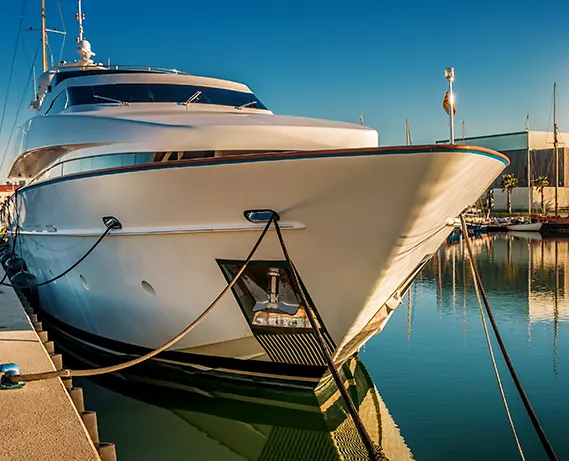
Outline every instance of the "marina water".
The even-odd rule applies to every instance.
[[[385,330],[368,342],[360,356],[381,397],[381,419],[384,445],[396,443],[402,446],[399,456],[421,460],[510,460],[519,458],[499,394],[488,353],[471,276],[467,266],[463,264],[464,243],[458,238],[442,247],[412,286],[402,305],[395,311]],[[472,242],[481,276],[502,335],[524,387],[541,422],[560,459],[569,459],[569,424],[569,301],[566,287],[569,282],[569,239],[542,238],[538,233],[511,233],[477,236]],[[219,459],[264,459],[333,459],[329,445],[314,445],[315,433],[329,430],[317,425],[290,429],[294,414],[260,407],[253,394],[245,399],[251,404],[232,409],[207,398],[208,392],[196,390],[203,398],[188,397],[188,410],[180,411],[163,399],[153,400],[129,394],[138,384],[125,393],[89,380],[80,380],[79,385],[84,386],[87,406],[98,412],[101,437],[116,443],[119,460],[162,459],[214,460]],[[546,458],[494,342],[499,367],[512,414],[527,459],[538,460]],[[311,450],[309,455],[301,450],[287,458],[281,447],[295,444]],[[252,441],[236,431],[244,428],[256,440],[262,440],[257,451],[251,448]],[[235,436],[233,441],[215,436],[221,431]],[[390,413],[398,427],[387,428]],[[267,413],[273,413],[277,420],[267,421]],[[275,429],[279,429],[279,442],[274,442]],[[272,439],[273,449],[267,450],[268,441]],[[265,415],[259,424],[259,411]]]

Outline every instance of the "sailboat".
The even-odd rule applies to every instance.
[[[557,112],[556,108],[557,104],[556,91],[556,82],[554,82],[553,99],[553,133],[554,139],[553,143],[554,147],[555,171],[555,187],[554,204],[555,216],[537,217],[535,218],[543,223],[543,232],[549,234],[569,234],[569,217],[560,217],[559,214],[559,141],[559,131],[556,114]]]
[[[532,220],[531,216],[532,210],[532,185],[531,178],[532,174],[531,165],[531,149],[528,142],[527,165],[527,178],[528,200],[528,213],[529,219],[517,219],[504,226],[508,230],[516,233],[523,232],[529,232],[534,233],[539,231],[542,227],[543,223],[538,221]],[[529,118],[529,113],[526,118],[526,130],[529,136],[530,127]]]
[[[67,275],[37,288],[42,319],[53,328],[81,343],[118,356],[142,354],[164,344],[197,318],[236,275],[270,217],[275,215],[318,322],[318,327],[335,362],[339,365],[355,354],[370,337],[381,331],[417,274],[453,229],[453,218],[476,200],[509,163],[503,154],[484,148],[450,145],[378,147],[378,131],[361,125],[274,114],[244,83],[187,74],[179,70],[131,66],[106,66],[93,60],[94,50],[83,35],[81,4],[79,0],[78,60],[51,68],[47,67],[45,11],[42,7],[43,69],[36,98],[30,107],[38,113],[25,122],[13,144],[9,177],[27,179],[12,203],[12,231],[18,230],[18,250],[39,284],[72,268],[104,234],[96,249]],[[316,385],[326,374],[326,361],[292,279],[292,273],[272,227],[237,284],[190,334],[154,360],[200,372],[289,384]]]

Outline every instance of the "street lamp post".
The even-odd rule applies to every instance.
[[[445,68],[444,75],[448,82],[449,86],[448,92],[449,98],[449,106],[450,130],[450,136],[449,138],[450,144],[454,144],[454,103],[453,82],[455,78],[454,70],[453,66],[449,68]]]

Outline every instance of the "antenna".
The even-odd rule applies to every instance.
[[[75,16],[78,22],[79,28],[79,36],[78,34],[77,42],[79,42],[83,40],[83,27],[82,23],[85,18],[84,14],[82,12],[82,4],[81,0],[78,0],[78,11]]]
[[[37,90],[36,73],[35,64],[32,68],[33,78],[33,89],[34,95],[33,99],[34,101],[38,99]]]
[[[90,58],[96,54],[92,51],[90,42],[84,38],[83,33],[83,20],[85,19],[85,15],[82,12],[82,7],[81,0],[78,0],[78,11],[75,16],[78,22],[79,28],[79,34],[77,38],[77,50],[80,56],[78,63],[81,66],[89,66],[94,64],[93,60]]]
[[[47,40],[46,21],[45,4],[45,0],[42,0],[41,7],[41,30],[42,52],[42,62],[43,72],[48,72],[47,46]]]

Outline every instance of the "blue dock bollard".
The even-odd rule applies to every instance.
[[[15,376],[20,376],[21,372],[19,366],[14,363],[8,363],[6,364],[0,364],[0,390],[13,389],[17,389],[25,387],[26,383],[23,381],[21,381],[14,383],[8,380],[7,378]]]

